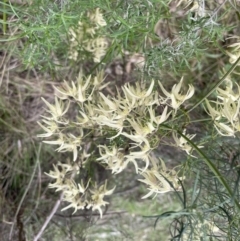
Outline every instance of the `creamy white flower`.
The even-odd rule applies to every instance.
[[[63,211],[64,211],[70,208],[74,208],[74,210],[72,214],[76,213],[78,210],[83,209],[81,210],[85,209],[85,208],[88,203],[88,201],[81,198],[77,196],[74,197],[70,200],[64,198],[63,200],[71,203],[69,205],[62,209],[60,210]]]
[[[104,75],[104,71],[100,71],[93,79],[93,85],[95,90],[101,90],[103,89],[110,84],[110,82],[103,84],[104,80],[105,80]]]
[[[89,185],[89,183],[91,179],[90,178],[85,186],[82,179],[80,184],[79,182],[78,184],[73,180],[71,178],[71,185],[68,186],[70,187],[65,190],[64,191],[64,200],[70,202],[72,201],[70,200],[77,196],[79,196],[80,193],[81,195],[85,193]]]
[[[118,151],[119,151],[117,147],[115,146],[111,146],[111,148],[110,148],[105,145],[98,145],[100,155],[102,156],[96,160],[106,160],[110,157],[112,157],[116,156]],[[120,150],[122,150],[121,148]]]
[[[43,97],[41,98],[47,106],[49,110],[47,110],[52,116],[52,118],[44,117],[44,118],[49,120],[53,120],[55,121],[63,124],[66,123],[59,120],[61,116],[62,117],[67,112],[69,108],[70,102],[68,102],[68,104],[65,110],[64,111],[65,106],[63,102],[62,101],[58,101],[58,99],[55,95],[55,105],[50,104],[50,103],[43,98]]]
[[[240,50],[234,50],[236,51],[233,50],[232,52],[226,51],[226,52],[230,58],[229,57],[229,62],[232,64],[234,64],[240,56]]]
[[[56,149],[57,151],[62,152],[72,151],[73,153],[73,161],[76,161],[78,153],[78,149],[81,150],[81,146],[83,134],[82,128],[81,130],[81,134],[77,137],[72,134],[69,134],[69,138],[67,140],[67,144],[66,142],[60,146],[60,147]]]
[[[85,34],[88,35],[88,33],[91,37],[95,37],[93,36],[96,35],[96,30],[97,28],[96,27],[92,27],[88,26],[85,30]],[[86,44],[86,41],[85,42]]]
[[[109,203],[103,200],[104,196],[112,194],[115,188],[115,186],[113,189],[109,190],[107,190],[107,181],[105,181],[105,184],[100,186],[98,189],[96,182],[94,188],[95,189],[90,189],[90,193],[92,193],[91,198],[91,199],[88,203],[87,209],[88,208],[92,208],[93,212],[95,210],[98,210],[100,214],[101,219],[102,217],[102,211],[101,207]]]
[[[233,84],[231,80],[229,79],[227,79],[226,82],[226,88],[224,89],[222,89],[218,87],[217,90],[218,95],[217,97],[223,101],[224,99],[227,103],[229,101],[227,100],[233,101],[237,101],[240,97],[240,87],[236,82],[236,84],[238,88],[238,93],[235,93],[233,90]]]
[[[77,95],[72,98],[74,98],[78,101],[82,103],[86,101],[87,100],[91,100],[92,95],[94,90],[93,89],[89,95],[87,92],[89,88],[91,79],[91,75],[84,81],[81,73],[80,73],[77,79],[77,86],[78,84],[77,91]],[[83,83],[84,82],[86,83]]]
[[[238,101],[226,100],[224,98],[222,106],[223,104],[223,106],[221,110],[222,116],[224,117],[233,125],[236,120],[237,122],[239,118],[240,104],[240,98]]]
[[[151,93],[152,94],[142,99],[140,99],[137,101],[137,105],[139,106],[143,106],[147,107],[155,105],[154,104],[159,105],[162,104],[160,103],[165,104],[160,101],[159,95],[157,91],[155,91]]]
[[[83,46],[85,50],[93,54],[94,62],[98,63],[100,62],[102,57],[106,54],[106,50],[108,46],[108,44],[107,40],[103,37],[97,37],[93,39],[87,39],[84,41],[83,42],[84,45]]]
[[[228,47],[232,49],[229,51],[231,52],[227,51],[226,52],[230,58],[229,57],[229,62],[232,64],[234,64],[236,61],[240,56],[240,38],[238,36],[234,36],[233,38],[237,38],[237,42],[228,46]],[[238,64],[239,66],[239,63]]]
[[[94,13],[88,13],[88,16],[91,22],[92,22],[98,26],[102,27],[107,25],[107,24],[103,17],[102,13],[101,13],[99,8],[96,8]]]
[[[189,88],[186,94],[185,95],[181,94],[181,89],[183,80],[183,76],[180,81],[176,86],[176,84],[172,87],[172,91],[170,93],[166,91],[162,84],[159,81],[159,85],[163,92],[167,97],[171,99],[171,105],[175,110],[178,109],[183,102],[192,97],[195,91],[193,86],[189,84]]]
[[[76,124],[84,125],[87,124],[89,126],[91,126],[91,121],[87,114],[86,115],[83,111],[79,111],[79,112],[82,116],[84,118],[82,118],[79,116],[77,116],[77,120]]]
[[[71,82],[72,86],[70,86],[65,80],[62,88],[53,87],[62,95],[59,95],[59,98],[64,99],[68,99],[66,98],[71,97],[78,101],[82,103],[86,101],[87,100],[91,100],[91,97],[93,93],[94,89],[91,90],[91,93],[87,93],[90,92],[89,90],[91,79],[91,75],[86,78],[85,81],[81,73],[79,73],[79,75],[77,79],[77,86],[73,81]]]
[[[72,80],[71,83],[72,86],[69,85],[69,84],[65,79],[64,82],[62,86],[63,87],[57,87],[53,86],[55,90],[61,94],[60,96],[58,93],[58,97],[61,99],[68,99],[68,97],[73,97],[73,98],[77,96],[77,88],[74,82]]]
[[[47,141],[42,141],[45,143],[52,145],[60,145],[60,146],[64,145],[66,137],[64,136],[66,135],[64,135],[60,133],[59,132],[58,139],[57,140]]]
[[[221,89],[219,88],[217,89],[218,95],[218,99],[214,108],[211,106],[208,100],[206,100],[207,107],[208,109],[208,114],[213,117],[212,118],[214,121],[214,125],[218,133],[223,136],[235,136],[235,132],[239,131],[240,129],[240,117],[239,119],[240,111],[240,88],[238,84],[237,85],[238,89],[238,93],[233,92],[233,84],[230,78],[228,78],[226,82],[227,85],[225,89]]]
[[[168,108],[167,106],[166,106],[163,111],[163,113],[159,116],[155,116],[155,110],[154,112],[152,105],[148,110],[150,115],[151,121],[152,122],[153,122],[158,125],[159,125],[167,120],[171,113],[171,111],[168,113],[167,114]]]
[[[134,87],[129,84],[124,85],[122,88],[125,95],[127,99],[131,99],[133,103],[134,102],[136,101],[134,100],[143,99],[151,95],[154,85],[154,80],[152,80],[150,85],[148,89],[145,88],[145,85],[142,86],[142,88],[138,82],[136,83],[136,87]]]
[[[104,94],[100,92],[101,93],[99,93],[102,99],[100,102],[100,104],[98,104],[99,108],[100,109],[96,109],[99,110],[104,113],[107,112],[111,112],[115,111],[119,108],[119,104],[114,100],[110,100],[110,98],[105,96]]]
[[[149,142],[143,142],[139,147],[139,144],[135,145],[138,149],[141,149],[138,151],[133,151],[131,150],[129,154],[129,155],[124,156],[126,157],[128,162],[131,161],[135,165],[136,173],[138,173],[139,168],[136,160],[143,160],[141,161],[145,162],[145,168],[141,171],[143,172],[148,168],[150,161],[150,154],[152,150],[152,148],[150,146]]]
[[[93,55],[93,61],[96,63],[100,63],[102,58],[103,57],[105,56],[107,51],[106,51],[108,47],[108,43],[106,39],[102,38],[100,39],[96,39],[96,47],[94,52],[93,53],[94,57]]]
[[[216,105],[217,103],[216,108],[217,107],[217,108],[216,109],[211,106],[208,100],[206,98],[205,102],[206,101],[207,110],[206,111],[212,118],[214,120],[218,120],[220,119],[222,115],[220,111],[219,110],[215,110],[218,108],[219,104],[217,101]]]
[[[72,151],[73,153],[73,161],[76,161],[78,153],[78,149],[81,150],[81,145],[82,141],[83,133],[82,129],[80,129],[80,135],[77,137],[72,134],[69,134],[68,136],[61,134],[59,134],[59,139],[51,141],[42,141],[45,143],[53,145],[60,145],[60,147],[56,149],[59,152],[65,152]]]
[[[95,122],[102,126],[107,126],[111,128],[115,129],[119,132],[116,135],[111,137],[110,139],[114,139],[115,138],[121,134],[124,126],[124,120],[122,119],[116,119],[115,121],[111,115],[107,116],[106,117],[106,113],[105,115],[100,115],[96,117],[94,117],[94,121],[97,121]]]
[[[39,137],[49,137],[56,133],[57,129],[58,131],[58,126],[56,122],[54,121],[41,120],[44,122],[44,123],[48,125],[48,127],[43,126],[40,122],[36,122],[41,126],[42,129],[46,131],[46,133],[37,135]]]
[[[145,142],[145,143],[149,141],[146,139],[147,138],[141,135],[131,133],[129,134],[125,132],[122,132],[121,135],[122,135],[137,143],[139,143],[139,145],[144,142]]]
[[[180,189],[180,185],[178,183],[178,178],[177,174],[174,170],[168,171],[162,159],[160,159],[161,165],[160,167],[157,163],[158,160],[156,158],[150,157],[151,162],[154,166],[149,170],[147,170],[140,174],[145,178],[143,179],[138,179],[139,181],[144,183],[148,185],[148,187],[149,193],[142,197],[142,199],[146,198],[152,195],[153,194],[155,194],[155,196],[160,193],[164,193]],[[179,178],[182,179],[184,178]]]
[[[67,173],[71,173],[74,169],[73,166],[69,165],[70,164],[65,164],[58,162],[57,165],[53,165],[54,169],[54,171],[51,170],[49,173],[44,173],[48,176],[54,179],[56,179],[54,183],[49,184],[49,188],[56,188],[56,191],[59,191],[68,189],[69,185],[69,181],[70,182],[68,178],[65,178],[67,174]]]
[[[122,172],[127,166],[129,162],[123,153],[123,149],[122,148],[118,148],[115,146],[110,147],[112,148],[108,148],[108,147],[103,145],[99,145],[99,152],[101,157],[100,157],[96,159],[102,163],[107,164],[107,168],[113,171],[111,172],[114,174],[116,174]]]
[[[214,125],[219,134],[223,136],[235,136],[235,131],[233,127],[232,126],[230,127],[231,124],[227,125],[227,124],[215,122]]]
[[[164,193],[172,191],[174,191],[174,190],[171,186],[161,174],[154,170],[146,170],[145,172],[141,174],[145,179],[138,179],[139,181],[144,183],[148,185],[149,186],[148,190],[150,190],[150,192],[141,198],[144,199],[149,197],[153,194],[155,194],[154,198],[158,193]]]
[[[181,137],[183,136],[178,137],[176,133],[174,132],[172,133],[173,137],[174,141],[175,139],[176,146],[181,148],[182,150],[186,151],[187,154],[193,157],[196,157],[191,154],[191,153],[193,149],[192,147],[185,138]],[[187,134],[186,133],[186,129],[184,129],[183,134],[184,135],[190,140],[191,140],[197,135],[195,134],[191,134],[193,135]],[[203,146],[196,146],[199,148],[203,148]]]
[[[82,55],[83,53],[82,59],[87,56],[85,52],[84,54],[84,50],[92,54],[93,60],[94,62],[99,63],[102,57],[106,54],[106,50],[108,47],[108,42],[106,38],[102,36],[99,30],[102,27],[106,26],[106,21],[104,20],[99,8],[98,8],[93,12],[88,12],[87,15],[88,20],[83,20],[79,21],[76,28],[70,28],[69,31],[70,44],[69,51],[69,58],[76,61],[81,51]]]
[[[153,126],[152,122],[141,123],[139,120],[136,120],[128,118],[129,119],[127,119],[129,123],[130,123],[132,128],[135,130],[136,136],[140,136],[145,137],[149,134],[153,132],[156,128]]]
[[[112,157],[107,160],[107,168],[111,170],[112,172],[112,174],[117,174],[123,171],[127,166],[129,162],[130,161],[127,161],[123,153],[119,152],[118,152],[116,156]]]
[[[116,111],[116,115],[114,117],[115,121],[117,119],[121,119],[126,120],[127,116],[128,116],[132,109],[128,104],[123,102],[124,103],[120,103],[119,105],[119,109]]]

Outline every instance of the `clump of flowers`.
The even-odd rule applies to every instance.
[[[166,97],[161,96],[155,87],[155,81],[140,83],[134,85],[126,84],[116,91],[116,96],[109,96],[102,90],[106,87],[102,71],[95,76],[84,77],[81,73],[76,81],[69,83],[65,81],[61,87],[56,88],[55,104],[50,104],[47,100],[43,99],[48,109],[49,116],[45,116],[40,124],[45,132],[38,137],[51,138],[50,140],[43,140],[46,144],[58,145],[57,152],[73,152],[73,160],[68,164],[58,163],[47,175],[56,180],[50,187],[63,192],[64,200],[70,204],[62,210],[73,208],[75,213],[78,209],[90,208],[94,210],[98,210],[102,217],[102,209],[107,203],[103,197],[113,194],[114,188],[107,190],[107,182],[99,186],[91,175],[87,175],[88,164],[94,162],[110,170],[115,175],[125,170],[129,164],[133,164],[136,171],[145,179],[139,179],[139,181],[146,184],[150,192],[142,198],[181,189],[177,180],[184,178],[178,176],[178,171],[168,170],[162,159],[154,157],[153,153],[161,138],[160,133],[162,125],[175,117],[177,109],[194,94],[194,87],[190,85],[186,94],[182,93],[181,88],[183,84],[183,80],[172,88],[172,92],[168,93],[160,82],[159,84]],[[179,145],[190,155],[192,149],[180,138]],[[68,113],[71,109],[73,104],[76,115],[70,119]],[[158,113],[157,108],[162,106],[162,110]],[[191,140],[195,135],[188,136]],[[78,179],[78,184],[73,180]]]
[[[108,43],[107,39],[103,36],[101,32],[102,28],[106,26],[107,24],[103,17],[102,13],[101,13],[99,7],[92,12],[88,12],[86,19],[79,20],[78,25],[69,29],[70,44],[69,51],[69,59],[78,60],[79,58],[83,58],[82,56],[86,57],[86,53],[90,54],[94,62],[99,63],[102,57],[106,54],[106,50],[108,47]]]
[[[160,81],[159,83],[160,87],[165,95],[170,99],[171,99],[171,107],[176,110],[179,109],[180,105],[182,105],[182,103],[188,99],[189,99],[193,96],[194,92],[194,87],[191,85],[189,85],[189,88],[186,94],[181,94],[181,89],[183,81],[183,78],[181,78],[180,82],[172,87],[172,91],[170,93],[166,91],[164,87],[162,85]]]
[[[144,183],[148,185],[148,187],[149,193],[142,197],[142,199],[146,198],[152,195],[153,194],[155,194],[155,196],[160,193],[164,193],[172,191],[179,191],[181,188],[179,181],[184,179],[184,177],[180,177],[178,181],[178,176],[176,171],[172,169],[173,170],[168,170],[163,160],[161,158],[160,161],[160,165],[158,164],[159,160],[154,156],[151,156],[150,159],[152,166],[151,168],[147,170],[142,172],[141,175],[145,178],[143,179],[139,179],[139,181]]]
[[[217,88],[217,99],[216,101],[212,101],[206,100],[207,111],[208,113],[212,118],[214,122],[215,127],[219,134],[223,136],[235,136],[236,132],[240,131],[240,122],[239,118],[240,104],[240,88],[238,84],[236,82],[235,86],[237,87],[237,91],[234,91],[234,87],[233,83],[230,78],[228,78],[225,83],[225,87],[224,89],[220,88]]]
[[[236,132],[240,132],[240,117],[239,113],[240,109],[240,87],[235,81],[235,86],[230,76],[228,76],[224,81],[225,86],[222,88],[218,87],[216,90],[217,96],[217,100],[213,101],[206,100],[207,113],[209,114],[214,122],[214,125],[219,134],[223,136],[235,136]],[[240,56],[240,48],[239,37],[237,37],[237,42],[230,45],[231,51],[227,51],[229,58],[229,63],[234,64]]]

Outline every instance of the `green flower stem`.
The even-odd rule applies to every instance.
[[[209,158],[205,155],[203,151],[196,146],[192,141],[179,131],[178,130],[174,130],[175,131],[189,143],[198,153],[204,160],[205,162],[213,173],[220,183],[224,186],[228,193],[231,198],[235,200],[234,201],[238,209],[239,210],[240,210],[240,206],[239,201],[235,198],[233,193],[231,189],[228,184],[224,178],[221,174],[216,167]],[[170,127],[166,125],[162,124],[163,127],[169,130],[173,131],[173,129]],[[240,59],[239,57],[238,61]]]

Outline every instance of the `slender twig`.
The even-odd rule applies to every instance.
[[[51,212],[45,221],[43,225],[37,235],[35,236],[33,241],[35,241],[39,240],[39,239],[42,235],[48,224],[51,220],[54,215],[58,209],[63,198],[64,193],[62,192],[59,199],[56,202]]]

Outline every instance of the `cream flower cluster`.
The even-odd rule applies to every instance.
[[[91,208],[99,211],[102,216],[101,207],[107,204],[103,199],[105,195],[109,195],[113,192],[114,188],[109,191],[105,185],[99,187],[90,180],[93,177],[88,177],[87,180],[82,180],[81,183],[74,183],[74,177],[80,173],[88,173],[85,171],[88,166],[89,159],[101,165],[107,169],[111,170],[112,174],[117,174],[125,170],[130,162],[135,166],[136,173],[140,173],[144,177],[140,181],[148,185],[149,193],[142,198],[146,198],[154,194],[163,193],[175,190],[179,190],[178,175],[176,171],[168,171],[162,159],[156,159],[153,155],[153,150],[157,147],[160,140],[159,133],[162,124],[166,122],[175,116],[177,110],[183,102],[191,97],[194,92],[194,88],[190,84],[189,89],[185,95],[181,91],[183,81],[173,87],[171,92],[167,92],[159,81],[159,85],[166,97],[162,97],[156,89],[155,82],[153,79],[148,85],[146,82],[133,85],[127,84],[116,90],[116,94],[114,97],[106,94],[104,80],[102,71],[96,77],[89,76],[85,77],[80,74],[76,82],[70,82],[65,81],[61,87],[55,87],[56,91],[55,104],[50,104],[47,100],[43,99],[48,109],[49,116],[43,118],[42,123],[39,123],[45,132],[38,137],[51,138],[50,140],[44,140],[45,143],[59,146],[56,151],[63,152],[73,152],[73,157],[72,166],[77,166],[81,168],[76,171],[72,170],[71,164],[58,164],[48,175],[57,180],[50,187],[64,192],[64,200],[70,204],[65,209],[72,207],[76,210],[86,208]],[[178,145],[190,155],[191,149],[181,138]],[[72,117],[70,118],[68,114],[69,109]],[[86,149],[86,144],[92,147]],[[74,112],[77,116],[72,116]],[[195,135],[188,137],[191,139]],[[87,153],[90,148],[91,152]]]
[[[235,136],[236,132],[240,131],[240,113],[239,115],[240,107],[240,87],[237,83],[233,84],[233,82],[229,76],[225,80],[225,88],[217,88],[217,101],[210,101],[206,100],[207,112],[212,118],[214,122],[215,127],[220,135],[225,136]],[[230,45],[231,51],[226,51],[229,57],[229,63],[234,64],[240,56],[240,38],[236,36],[237,42]]]
[[[160,161],[160,165],[158,164],[159,160],[154,156],[153,155],[150,159],[152,166],[151,168],[145,171],[140,174],[145,178],[143,179],[139,179],[139,181],[144,183],[148,185],[148,187],[149,193],[142,197],[142,199],[146,198],[152,195],[153,194],[155,194],[155,196],[159,193],[164,193],[172,191],[179,191],[181,188],[180,184],[179,184],[178,176],[176,171],[172,169],[173,170],[168,170],[163,160],[161,158]],[[183,181],[184,177],[180,177],[179,179]]]
[[[108,181],[105,181],[105,184],[99,187],[96,183],[91,190],[89,187],[90,178],[85,186],[83,180],[81,180],[81,183],[76,184],[73,178],[76,173],[73,172],[79,169],[76,165],[75,167],[69,164],[58,163],[57,165],[53,165],[55,170],[45,174],[49,176],[54,179],[55,179],[55,183],[49,184],[49,188],[54,188],[58,191],[63,191],[63,200],[71,204],[62,209],[62,211],[70,208],[74,208],[74,214],[78,210],[88,208],[86,209],[92,208],[92,210],[98,210],[102,218],[102,211],[101,207],[109,203],[103,200],[104,196],[112,194],[115,188],[108,190],[106,186]]]
[[[229,77],[226,81],[226,86],[224,89],[220,88],[217,88],[217,101],[210,101],[206,100],[207,111],[208,113],[212,118],[214,122],[215,127],[220,135],[225,136],[235,136],[236,132],[240,131],[240,118],[239,114],[240,108],[240,88],[238,84],[237,83],[235,84],[236,88],[236,91],[234,91],[234,87],[233,83]]]
[[[103,27],[107,25],[101,13],[99,7],[93,12],[87,12],[87,20],[83,20],[79,21],[77,27],[73,28],[73,27],[69,29],[70,42],[69,55],[69,59],[77,60],[79,56],[86,56],[86,52],[90,53],[93,58],[93,61],[97,63],[100,62],[102,57],[106,54],[106,50],[108,46],[108,43],[105,37],[101,35],[100,30]]]
[[[189,85],[189,88],[186,94],[181,94],[181,89],[183,81],[183,78],[181,78],[180,82],[172,87],[172,89],[171,93],[167,92],[160,82],[159,83],[160,87],[165,95],[170,99],[171,99],[171,105],[174,110],[180,109],[179,108],[181,104],[188,99],[190,99],[194,94],[195,90],[193,86],[191,85]]]

